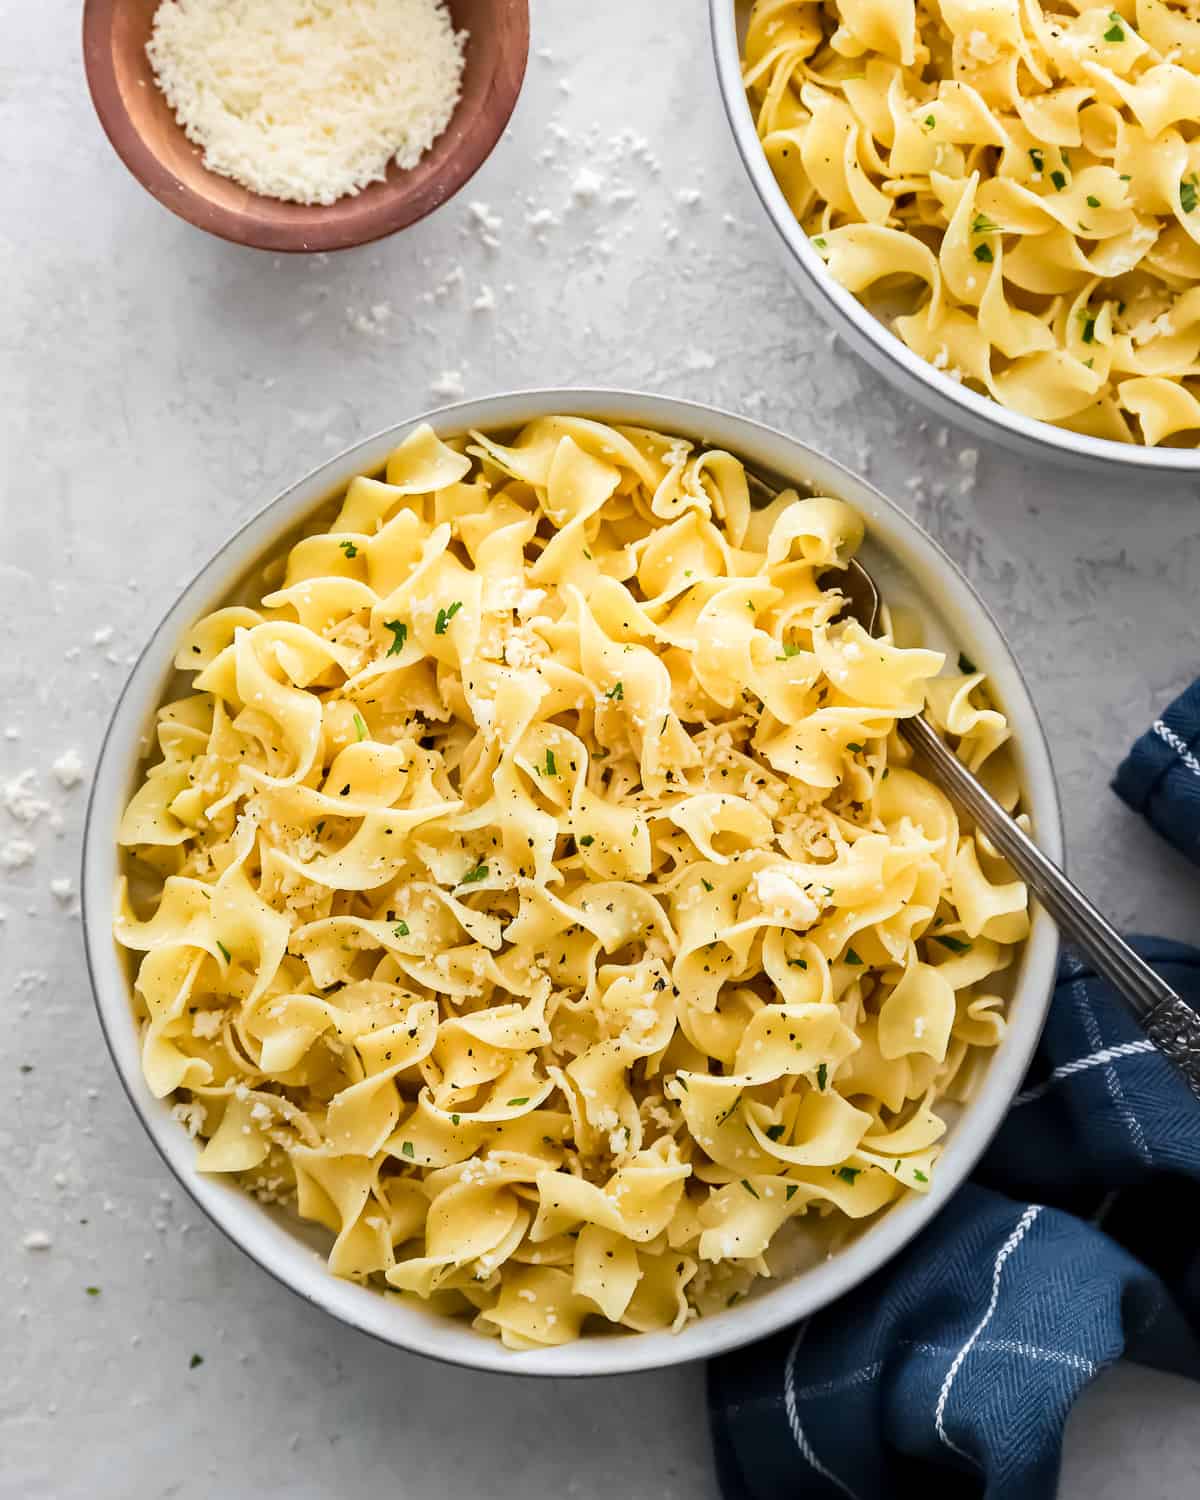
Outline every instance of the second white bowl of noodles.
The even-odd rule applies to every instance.
[[[796,217],[767,160],[743,84],[741,45],[751,8],[751,0],[708,0],[716,73],[724,107],[736,145],[757,196],[784,245],[799,287],[813,306],[868,364],[910,396],[922,402],[942,419],[968,428],[977,437],[998,441],[1028,457],[1052,458],[1077,468],[1120,467],[1190,475],[1200,470],[1200,452],[1194,447],[1154,447],[1096,437],[1026,415],[964,385],[917,354],[871,308],[835,279]]]
[[[504,433],[540,416],[567,414],[635,424],[731,451],[749,465],[846,500],[862,514],[868,531],[861,557],[879,579],[890,602],[920,614],[927,644],[968,655],[985,672],[1012,728],[1023,799],[1042,849],[1060,860],[1062,841],[1059,805],[1045,739],[1023,678],[995,622],[970,586],[938,546],[893,504],[835,462],[781,433],[735,415],[668,398],[600,390],[553,390],[490,397],[418,417],[365,441],[325,464],[267,506],[208,563],[154,632],[118,703],[97,767],[88,814],[83,873],[84,926],[89,965],[103,1029],[129,1098],[166,1162],[202,1208],[252,1259],[302,1296],[345,1322],[396,1346],[468,1366],[512,1373],[556,1375],[612,1374],[705,1358],[765,1336],[850,1292],[920,1231],[966,1177],[1010,1105],[1039,1036],[1052,988],[1057,952],[1055,929],[1039,909],[1011,975],[1007,1034],[987,1063],[977,1092],[951,1127],[929,1194],[905,1198],[829,1259],[777,1281],[762,1281],[748,1299],[669,1332],[589,1336],[558,1347],[518,1352],[424,1306],[333,1277],[325,1265],[329,1235],[259,1203],[231,1181],[196,1171],[196,1144],[172,1115],[170,1101],[153,1098],[143,1075],[138,1032],[132,1016],[129,967],[112,938],[113,895],[119,873],[116,830],[139,771],[147,729],[168,691],[176,646],[190,624],[221,603],[297,524],[355,474],[376,472],[403,438],[425,419],[444,437],[473,429]]]

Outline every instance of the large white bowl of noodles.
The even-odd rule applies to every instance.
[[[424,420],[446,438],[474,429],[503,435],[538,417],[567,414],[632,424],[730,451],[755,468],[845,500],[865,519],[867,538],[861,556],[882,581],[890,602],[919,618],[927,644],[965,653],[988,677],[994,697],[1009,720],[1023,804],[1042,848],[1055,860],[1063,853],[1060,810],[1046,742],[1028,688],[997,624],[952,561],[901,510],[843,467],[791,437],[736,415],[669,398],[605,390],[565,389],[500,395],[449,407],[382,432],[329,461],[270,503],[209,561],[152,634],[119,700],[99,759],[88,811],[83,874],[84,925],[88,961],[101,1022],[122,1082],[142,1123],[174,1174],[202,1208],[252,1260],[309,1301],[389,1344],[459,1364],[504,1372],[549,1375],[611,1374],[706,1358],[765,1336],[852,1291],[927,1224],[970,1172],[1012,1101],[1037,1042],[1051,995],[1057,955],[1057,936],[1044,912],[1034,910],[1030,932],[1008,974],[1008,1030],[982,1069],[977,1089],[952,1124],[929,1192],[907,1195],[830,1258],[775,1280],[761,1280],[750,1296],[731,1307],[687,1322],[679,1331],[584,1336],[564,1345],[518,1352],[420,1304],[332,1276],[325,1263],[330,1238],[276,1208],[265,1207],[227,1178],[198,1172],[196,1144],[172,1114],[170,1100],[154,1098],[143,1076],[140,1038],[131,1007],[131,971],[112,934],[114,892],[121,872],[116,832],[144,756],[148,728],[170,688],[176,647],[194,621],[230,597],[254,565],[355,474],[377,472],[395,447]]]
[[[784,246],[797,283],[809,302],[872,368],[948,422],[960,424],[979,437],[993,439],[1028,456],[1049,457],[1075,467],[1123,466],[1168,474],[1194,474],[1200,467],[1200,451],[1195,447],[1157,447],[1093,436],[1031,417],[974,390],[918,354],[883,319],[910,308],[907,299],[893,308],[884,289],[874,311],[834,278],[810,236],[796,218],[763,150],[743,81],[742,45],[751,11],[751,0],[709,0],[710,22],[718,84],[734,140],[756,194]]]

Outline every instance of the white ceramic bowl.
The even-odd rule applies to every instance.
[[[956,1190],[986,1146],[1019,1086],[1040,1032],[1051,992],[1057,953],[1057,936],[1045,913],[1037,910],[1013,980],[1009,1032],[987,1068],[979,1093],[950,1131],[931,1193],[904,1200],[835,1257],[788,1280],[770,1284],[733,1308],[693,1322],[681,1332],[596,1337],[541,1352],[513,1353],[467,1326],[330,1275],[317,1236],[222,1179],[195,1171],[196,1145],[144,1083],[131,1007],[128,963],[111,936],[113,897],[118,873],[117,826],[138,772],[142,742],[172,678],[175,646],[189,624],[222,602],[254,562],[353,474],[381,469],[388,454],[419,421],[429,420],[441,434],[513,428],[533,418],[562,411],[641,424],[726,448],[758,467],[840,496],[859,509],[868,526],[867,564],[881,577],[888,601],[915,603],[927,624],[929,640],[961,648],[988,673],[1014,731],[1025,798],[1041,846],[1053,859],[1061,858],[1061,819],[1052,768],[1036,710],[1003,636],[980,599],[942,550],[891,502],[833,461],[790,437],[744,418],[678,400],[615,391],[566,389],[500,395],[445,408],[371,437],[318,468],[263,509],[205,566],[154,632],[118,701],[99,759],[87,814],[82,885],[86,950],[101,1023],[123,1084],[143,1124],[168,1165],[197,1203],[253,1260],[309,1301],[390,1344],[464,1365],[512,1373],[551,1375],[605,1374],[651,1368],[711,1356],[769,1334],[850,1291],[905,1244]]]
[[[944,420],[960,424],[979,437],[998,441],[1028,457],[1049,458],[1078,467],[1113,469],[1115,465],[1170,474],[1200,473],[1200,449],[1177,449],[1125,444],[1083,435],[1029,418],[963,386],[918,356],[851,293],[834,280],[795,217],[765,158],[742,82],[740,42],[750,10],[750,0],[709,0],[711,30],[719,88],[736,144],[757,195],[783,241],[797,281],[810,302],[868,364],[910,396],[915,396]]]

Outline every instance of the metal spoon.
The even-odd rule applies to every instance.
[[[1200,1018],[1148,964],[1128,945],[1088,899],[1036,845],[950,749],[923,714],[898,720],[899,731],[925,759],[934,782],[968,813],[1042,903],[1062,933],[1122,997],[1151,1040],[1175,1066],[1196,1097],[1200,1100]],[[871,636],[879,633],[880,596],[872,577],[857,561],[851,560],[839,577],[839,587],[847,601],[843,613],[855,618]]]
[[[898,720],[899,731],[924,758],[936,784],[969,815],[1039,899],[1064,936],[1113,987],[1158,1049],[1172,1062],[1193,1093],[1200,1100],[1200,1017],[1124,940],[1081,891],[1054,865],[941,739],[924,714]],[[852,559],[844,569],[828,570],[846,601],[842,613],[855,618],[872,637],[879,633],[880,595],[873,578],[861,564]],[[756,505],[771,504],[783,489],[796,487],[781,479],[771,481],[747,468],[745,475]]]

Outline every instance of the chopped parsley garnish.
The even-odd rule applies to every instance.
[[[991,247],[987,243],[983,243],[975,247],[973,254],[974,258],[980,263],[994,263],[994,255]]]
[[[846,747],[846,749],[853,753],[861,753],[864,747],[861,743],[853,742],[849,742]]]
[[[1057,191],[1064,191],[1067,181],[1065,174],[1059,170],[1055,170],[1050,173],[1052,183]]]
[[[1197,206],[1198,198],[1196,181],[1194,173],[1192,178],[1183,180],[1180,185],[1180,202],[1184,213],[1192,213]]]
[[[790,643],[782,643],[782,659],[789,659],[799,654],[802,648],[798,645]]]
[[[357,739],[361,743],[367,736],[367,730],[365,722],[360,714],[356,712],[353,715]]]
[[[785,1193],[785,1201],[790,1201],[791,1197],[797,1192],[797,1185],[793,1184],[789,1184],[786,1188]]]
[[[827,1065],[823,1062],[818,1066],[817,1073],[818,1090],[823,1091],[826,1087],[828,1072]]]
[[[456,1113],[450,1115],[451,1122],[454,1126],[458,1126],[460,1123],[460,1115]]]
[[[444,635],[451,620],[462,608],[462,601],[455,601],[446,608],[438,610],[435,625],[435,635]]]
[[[507,1101],[506,1107],[517,1107],[529,1103],[529,1096],[521,1096],[523,1097],[514,1098]]]
[[[807,970],[808,966],[806,959],[796,959],[788,960],[788,967],[797,967],[803,970]]]
[[[1035,171],[1041,173],[1044,167],[1044,154],[1042,150],[1038,148],[1031,148],[1028,152],[1032,164]]]
[[[777,1141],[782,1137],[785,1132],[785,1125],[781,1123],[772,1125],[765,1131],[766,1136],[773,1141]]]
[[[97,1286],[87,1286],[85,1289],[86,1295],[92,1297],[99,1296],[101,1289]]]
[[[390,656],[400,654],[405,645],[408,632],[407,623],[396,620],[384,622],[384,628],[393,633],[393,640],[386,654]]]
[[[827,240],[823,237],[814,237],[812,240],[812,244],[820,251],[824,251],[827,247]]]
[[[1086,344],[1090,344],[1094,342],[1095,325],[1095,317],[1085,317],[1082,337],[1082,341]]]
[[[706,892],[712,892],[715,888],[712,882],[703,877],[702,878],[702,884]]]
[[[407,923],[402,920],[393,928],[393,934],[399,938],[408,937],[410,934],[410,929]]]
[[[202,1355],[198,1353],[193,1353],[190,1358],[189,1363],[189,1369],[195,1369],[204,1363],[204,1359]]]
[[[924,127],[929,130],[932,130],[935,126],[935,118],[932,114],[926,116],[923,121]]]
[[[623,685],[621,681],[617,681],[605,694],[606,698],[615,701],[619,701],[623,700]]]
[[[577,841],[580,846],[585,847],[590,847],[595,841],[594,836],[589,834],[579,837]]]
[[[487,878],[489,873],[489,869],[487,863],[479,863],[464,875],[461,882],[463,884],[477,883]]]
[[[964,654],[960,652],[958,658],[959,671],[965,675],[973,675],[977,670],[975,664]]]
[[[960,954],[971,950],[971,943],[956,937],[947,935],[934,935],[934,940],[951,951]]]
[[[756,612],[756,607],[755,603],[751,600],[747,600],[746,603],[747,607],[750,612]]]
[[[231,954],[225,945],[218,939],[216,944],[226,963],[231,963]]]
[[[1116,11],[1110,11],[1109,18],[1112,24],[1104,34],[1104,40],[1113,43],[1119,43],[1125,41],[1125,33],[1123,25],[1123,19]]]
[[[982,214],[977,214],[971,225],[971,233],[977,235],[995,232],[1000,227]]]
[[[547,749],[544,768],[538,768],[547,776],[557,776],[556,762],[553,750]]]
[[[325,820],[323,819],[318,821],[315,828],[315,836],[318,840],[322,835],[325,825]]]
[[[863,961],[853,948],[847,948],[845,955],[845,961],[848,965],[857,966],[862,966]]]
[[[1089,207],[1096,208],[1102,207],[1099,199],[1093,195],[1088,195],[1086,201]]]
[[[757,1200],[760,1196],[752,1184],[746,1179],[742,1179],[741,1184],[746,1191]]]
[[[402,1144],[402,1154],[406,1157],[410,1159],[414,1157],[414,1147],[411,1141],[406,1140]]]
[[[343,540],[338,544],[348,559],[352,559],[357,556],[358,550],[355,544],[349,540]]]
[[[916,1180],[923,1183],[927,1183],[929,1180],[928,1175],[918,1169],[914,1169],[913,1174]]]
[[[862,1169],[854,1168],[846,1166],[842,1166],[834,1170],[834,1175],[840,1179],[852,1185],[857,1177],[861,1173]]]

